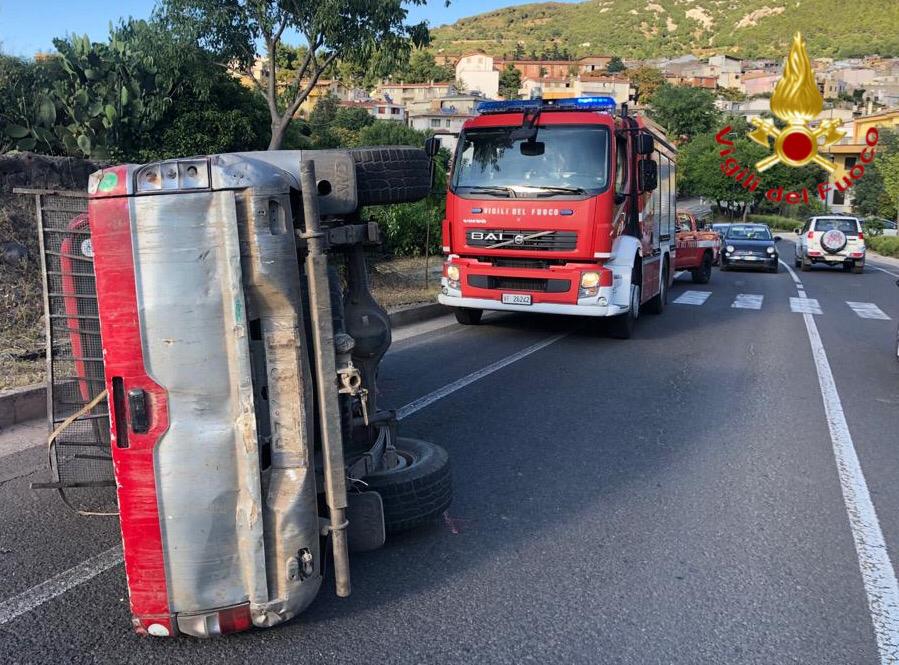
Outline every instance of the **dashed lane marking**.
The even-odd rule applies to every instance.
[[[757,294],[745,294],[739,293],[730,307],[734,308],[756,310],[760,310],[765,296]]]
[[[681,304],[699,306],[703,305],[710,296],[711,292],[687,290],[677,298],[674,301],[675,304]]]
[[[860,317],[864,319],[868,319],[891,320],[891,318],[873,303],[869,303],[846,301],[846,304]]]

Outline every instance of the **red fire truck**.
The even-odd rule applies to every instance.
[[[478,105],[479,116],[466,122],[458,140],[448,191],[442,243],[446,259],[439,302],[454,308],[459,323],[477,324],[484,309],[607,317],[614,337],[629,338],[641,311],[660,313],[666,304],[675,258],[675,150],[666,140],[661,129],[645,117],[629,114],[625,104],[618,113],[611,97],[585,97],[572,99],[492,101]]]

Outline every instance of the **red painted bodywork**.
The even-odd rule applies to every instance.
[[[711,251],[713,263],[718,263],[721,246],[721,242],[717,232],[711,230],[707,231],[701,230],[694,214],[684,211],[677,211],[676,215],[678,227],[676,234],[676,245],[677,249],[675,266],[677,270],[691,270],[701,266],[705,252]],[[689,230],[685,227],[689,226]]]
[[[144,633],[151,624],[160,624],[172,635],[177,631],[169,608],[154,467],[154,448],[168,427],[167,393],[147,375],[143,358],[132,248],[129,198],[124,195],[124,167],[117,167],[119,179],[117,197],[110,191],[92,195],[89,206],[98,302],[104,348],[106,385],[109,392],[112,453],[119,505],[125,564],[134,626],[137,632]],[[150,430],[142,435],[131,431],[128,422],[119,423],[113,401],[113,377],[123,379],[125,395],[132,388],[146,391],[150,416]],[[116,434],[127,428],[127,448]],[[128,421],[127,403],[120,406],[124,410]]]

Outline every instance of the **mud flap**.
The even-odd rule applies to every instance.
[[[386,533],[383,504],[381,496],[376,492],[348,492],[347,522],[348,520],[347,535],[349,550],[353,552],[362,552],[376,550],[383,546],[386,540]]]

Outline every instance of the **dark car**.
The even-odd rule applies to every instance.
[[[768,226],[761,224],[731,224],[725,233],[721,258],[721,270],[740,267],[763,268],[770,272],[777,273],[779,268],[779,257],[776,244],[781,239],[778,235],[773,237]]]

